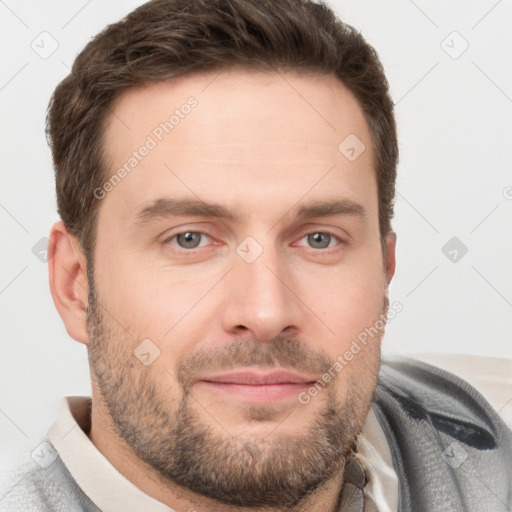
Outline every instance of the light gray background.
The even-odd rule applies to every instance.
[[[512,358],[512,227],[512,76],[510,63],[512,8],[511,1],[346,0],[331,3],[345,21],[359,29],[380,54],[390,82],[398,119],[401,155],[394,229],[398,233],[397,272],[390,288],[390,299],[403,303],[403,310],[388,326],[383,349],[391,351],[461,353]],[[131,0],[74,0],[30,1],[0,0],[0,31],[2,54],[0,85],[1,130],[0,223],[2,231],[0,273],[0,451],[22,443],[34,446],[54,418],[61,396],[90,393],[86,349],[68,336],[53,304],[48,286],[47,267],[33,253],[33,247],[48,234],[52,223],[57,220],[51,159],[44,135],[45,112],[50,95],[59,81],[67,74],[78,51],[105,25],[116,21],[142,2]],[[469,249],[464,256],[456,246],[441,250],[454,236]],[[45,55],[58,43],[58,48],[50,55]]]

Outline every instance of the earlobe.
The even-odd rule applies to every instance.
[[[67,231],[62,221],[58,221],[52,227],[48,252],[50,290],[56,307],[68,333],[72,338],[84,344],[88,344],[87,322],[88,285],[87,278],[86,259],[79,247],[77,239]]]
[[[385,268],[386,268],[386,277],[387,285],[389,285],[394,275],[396,266],[396,241],[397,237],[396,233],[392,232],[386,237],[386,244],[387,244]]]

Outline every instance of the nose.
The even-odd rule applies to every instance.
[[[229,288],[224,305],[222,322],[224,330],[230,334],[250,336],[261,341],[269,341],[277,335],[297,336],[300,331],[301,318],[305,316],[300,306],[301,302],[294,290],[294,284],[291,272],[287,269],[286,262],[275,252],[265,250],[261,256],[250,264],[236,254],[234,268],[228,275],[229,283],[226,283]]]

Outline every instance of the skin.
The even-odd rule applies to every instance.
[[[148,494],[178,511],[291,510],[335,510],[342,483],[344,459],[361,429],[371,402],[380,365],[380,339],[375,338],[341,370],[326,388],[304,406],[295,395],[268,403],[254,403],[239,395],[228,395],[194,379],[230,368],[270,369],[278,365],[317,378],[350,347],[351,342],[387,310],[387,290],[395,270],[395,234],[389,234],[383,253],[378,224],[378,199],[371,136],[360,106],[351,93],[334,77],[232,70],[186,75],[173,80],[128,90],[119,97],[106,123],[105,146],[112,174],[172,111],[193,95],[199,104],[100,202],[93,283],[87,280],[87,262],[76,239],[58,221],[51,231],[50,284],[55,304],[71,337],[89,347],[93,406],[90,439],[121,473]],[[210,437],[199,463],[218,461],[216,446],[225,451],[236,446],[237,463],[223,460],[217,464],[219,472],[237,468],[248,481],[256,468],[273,472],[284,447],[292,454],[308,439],[319,439],[318,422],[331,406],[335,412],[331,433],[338,425],[343,454],[327,449],[334,460],[327,464],[322,478],[301,501],[253,498],[249,508],[176,483],[140,454],[162,441],[163,432],[174,440],[171,425],[181,404]],[[145,223],[135,222],[140,210],[163,197],[215,202],[240,216],[236,219],[191,215],[160,216]],[[302,219],[296,216],[301,205],[343,199],[361,204],[366,215],[334,214]],[[349,161],[337,148],[349,134],[355,134],[367,148],[355,161]],[[145,338],[161,351],[153,363],[145,367],[133,353]],[[189,231],[207,233],[196,249],[181,248],[175,235]],[[320,248],[306,235],[325,232],[334,234],[326,248]],[[236,247],[262,252],[251,264],[244,260]],[[306,473],[307,463],[298,454],[291,462]],[[130,436],[149,440],[147,445],[136,447]],[[172,460],[171,450],[158,457]]]

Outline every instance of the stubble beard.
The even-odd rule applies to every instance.
[[[313,354],[296,339],[276,338],[266,343],[236,341],[220,353],[195,354],[178,363],[174,380],[166,370],[143,366],[133,354],[134,345],[125,332],[102,312],[91,278],[87,322],[89,333],[89,362],[103,402],[111,417],[118,436],[125,441],[137,457],[153,467],[164,479],[200,495],[226,505],[242,507],[270,507],[292,509],[326,482],[343,471],[346,459],[355,449],[357,439],[369,409],[377,381],[378,368],[366,365],[364,355],[358,369],[354,368],[343,381],[347,391],[342,401],[338,400],[337,378],[313,400],[323,399],[325,403],[307,429],[301,434],[286,433],[286,419],[267,436],[235,437],[218,427],[202,407],[208,408],[208,404],[199,404],[193,395],[192,376],[206,369],[247,366],[257,364],[311,370],[327,369],[331,362],[319,354]],[[272,421],[280,407],[250,406],[243,410],[244,418],[253,421]],[[174,399],[157,384],[158,379],[171,379]],[[380,357],[380,338],[364,349],[379,352],[370,357],[372,361]],[[384,308],[387,312],[388,302],[386,295]]]

